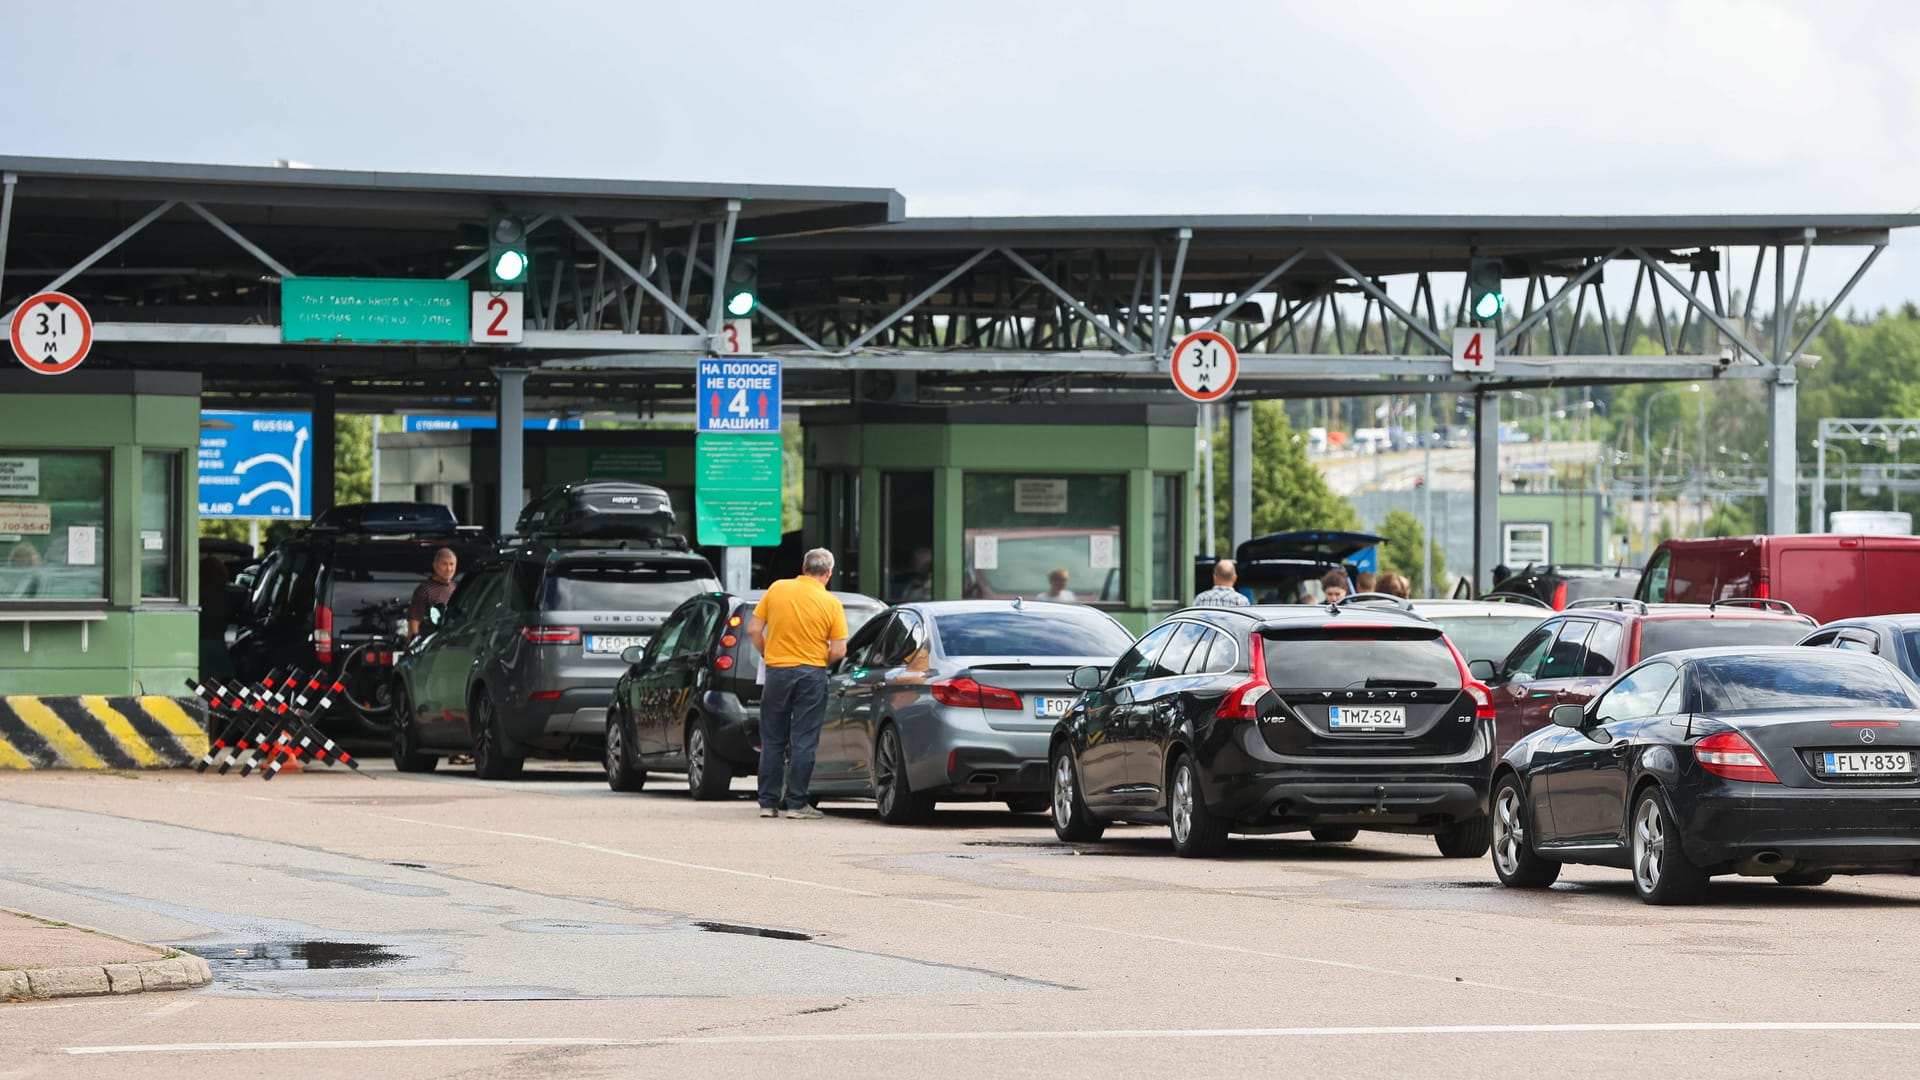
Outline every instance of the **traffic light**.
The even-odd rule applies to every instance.
[[[489,249],[488,268],[491,284],[497,289],[522,286],[528,277],[530,266],[525,223],[519,216],[497,212],[490,218],[488,234]]]
[[[1474,319],[1480,322],[1492,322],[1505,307],[1502,276],[1503,270],[1501,259],[1474,257],[1470,259],[1468,278],[1470,311]]]
[[[744,255],[735,253],[731,258],[728,267],[724,307],[728,318],[746,318],[751,316],[757,307],[758,297],[758,260],[756,255]]]

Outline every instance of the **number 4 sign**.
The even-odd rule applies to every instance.
[[[518,291],[476,292],[471,293],[470,339],[473,343],[488,344],[521,344],[524,339],[524,294]]]
[[[1452,371],[1466,373],[1492,373],[1495,368],[1496,342],[1497,332],[1491,328],[1454,328],[1452,343]]]

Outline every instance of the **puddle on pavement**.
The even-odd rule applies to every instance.
[[[363,943],[325,941],[179,946],[184,950],[202,957],[215,972],[236,971],[354,969],[387,967],[407,961],[412,958],[382,945]]]
[[[796,941],[810,941],[814,936],[798,932],[710,921],[696,921],[693,925],[702,931]]]

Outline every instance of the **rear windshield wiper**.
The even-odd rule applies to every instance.
[[[1429,680],[1384,678],[1376,677],[1370,677],[1359,682],[1347,684],[1347,688],[1358,686],[1366,688],[1394,688],[1415,689],[1434,688],[1438,686],[1437,682]]]

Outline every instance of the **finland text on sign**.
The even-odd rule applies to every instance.
[[[701,433],[776,433],[781,430],[782,374],[780,361],[772,359],[706,359],[699,361],[697,379],[697,431]]]
[[[698,542],[703,545],[728,546],[778,546],[782,537],[784,450],[782,438],[776,434],[748,435],[698,435],[696,441],[695,509]]]
[[[311,517],[311,416],[306,413],[257,413],[207,410],[202,412],[198,462],[198,511],[202,518],[242,518],[261,517],[303,519]]]
[[[287,342],[352,343],[469,343],[469,287],[464,281],[432,279],[371,279],[315,277],[282,278],[282,341]]]

